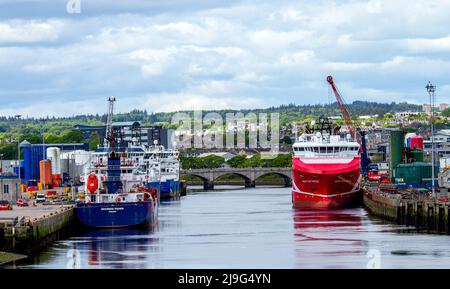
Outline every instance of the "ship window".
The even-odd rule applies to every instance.
[[[320,153],[326,153],[326,147],[320,147]]]
[[[315,153],[319,153],[319,147],[314,147],[314,151]]]
[[[297,150],[300,151],[304,151],[304,148],[302,147],[298,147]]]

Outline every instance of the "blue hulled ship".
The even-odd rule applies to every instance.
[[[160,190],[158,186],[150,187],[148,183],[159,183],[160,177],[160,162],[155,159],[145,158],[145,147],[137,146],[128,146],[123,140],[123,133],[112,129],[110,120],[115,99],[109,98],[110,104],[105,142],[106,146],[98,149],[91,156],[89,163],[86,167],[84,175],[80,178],[85,186],[85,198],[76,205],[76,215],[79,222],[83,225],[98,228],[108,228],[142,226],[154,226],[157,221]]]
[[[180,166],[179,151],[170,149],[167,149],[163,146],[156,143],[152,146],[146,148],[146,157],[147,157],[160,163],[161,168],[160,179],[159,181],[153,183],[149,182],[148,185],[149,188],[158,188],[160,191],[160,195],[161,199],[175,198],[180,196]]]

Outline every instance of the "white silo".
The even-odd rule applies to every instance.
[[[61,154],[60,149],[56,147],[51,147],[47,148],[47,160],[48,158],[51,162],[51,173],[56,175],[60,175],[61,173],[61,159],[60,161]]]

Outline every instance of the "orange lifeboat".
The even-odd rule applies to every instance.
[[[92,194],[98,189],[98,180],[97,176],[93,173],[92,173],[88,176],[87,183],[87,187],[88,191]]]

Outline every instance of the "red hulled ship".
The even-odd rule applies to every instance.
[[[359,154],[360,148],[359,143],[353,140],[349,133],[343,137],[337,133],[338,129],[333,129],[331,123],[325,119],[321,119],[313,128],[307,129],[307,133],[302,134],[293,145],[294,155],[292,165],[293,186],[292,189],[292,201],[294,207],[319,208],[335,208],[352,206],[358,204],[361,196],[360,189],[360,173],[361,159]]]

